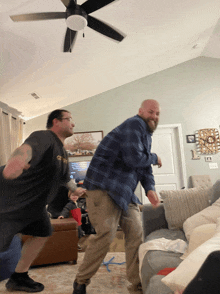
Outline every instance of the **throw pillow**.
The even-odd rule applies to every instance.
[[[195,228],[192,233],[190,239],[189,244],[185,253],[179,258],[184,259],[194,250],[206,241],[210,239],[215,233],[216,228],[216,224],[204,224],[206,225],[202,225]]]
[[[172,272],[162,279],[162,282],[169,287],[174,291],[179,290],[179,291],[184,289],[195,276],[207,257],[211,252],[218,250],[220,250],[220,219],[218,219],[215,234],[214,236],[205,242],[197,248],[192,252],[189,255],[186,259],[182,261],[178,267]]]
[[[195,188],[176,190],[160,191],[160,195],[163,200],[165,212],[165,216],[168,224],[168,228],[174,230],[183,228],[183,224],[186,219],[200,211],[209,206],[209,196],[213,187],[205,188],[197,187]]]
[[[217,180],[219,181],[215,181],[217,182],[213,185],[212,192],[210,199],[210,204],[212,204],[217,200],[220,198],[220,180]]]
[[[190,240],[190,237],[192,233],[195,228],[201,225],[208,224],[213,223],[211,224],[216,224],[217,220],[220,216],[220,199],[219,199],[212,204],[212,205],[193,215],[186,220],[183,225],[183,229],[185,233],[187,240]]]

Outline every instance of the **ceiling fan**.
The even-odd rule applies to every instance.
[[[66,12],[51,12],[35,13],[15,15],[9,17],[14,21],[31,21],[42,20],[61,19],[66,18],[67,28],[64,41],[63,52],[71,52],[77,36],[78,31],[82,30],[87,26],[96,31],[108,37],[120,42],[124,39],[124,36],[112,27],[88,14],[92,13],[116,0],[88,0],[81,5],[77,5],[76,0],[61,0],[66,7]]]

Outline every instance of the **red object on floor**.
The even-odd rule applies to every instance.
[[[76,208],[76,209],[71,210],[72,217],[77,221],[79,227],[80,225],[81,227],[82,222],[81,221],[81,209],[80,208]]]
[[[164,269],[159,271],[157,274],[158,275],[164,275],[165,276],[172,272],[172,271],[176,269],[177,268],[164,268]]]

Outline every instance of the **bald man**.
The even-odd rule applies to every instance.
[[[125,235],[125,245],[127,269],[127,277],[130,284],[128,289],[131,294],[142,294],[142,288],[139,273],[138,249],[142,241],[142,227],[139,208],[140,201],[134,193],[138,183],[141,182],[146,194],[153,206],[157,206],[159,202],[155,189],[154,177],[152,173],[152,165],[162,166],[161,159],[155,154],[151,152],[152,133],[156,130],[158,124],[160,112],[160,107],[158,102],[154,100],[143,100],[137,116],[128,119],[105,136],[99,145],[91,162],[84,181],[84,185],[87,190],[87,203],[89,218],[97,234],[90,241],[89,245],[86,250],[83,262],[80,266],[73,285],[74,289],[73,294],[86,294],[86,287],[89,283],[92,276],[97,272],[109,249],[109,246],[114,238],[119,224]]]

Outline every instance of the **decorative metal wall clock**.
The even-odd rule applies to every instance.
[[[197,152],[200,154],[213,154],[218,153],[218,152],[220,149],[220,144],[219,133],[217,129],[212,128],[210,129],[201,129],[197,131],[196,132],[196,136]]]

